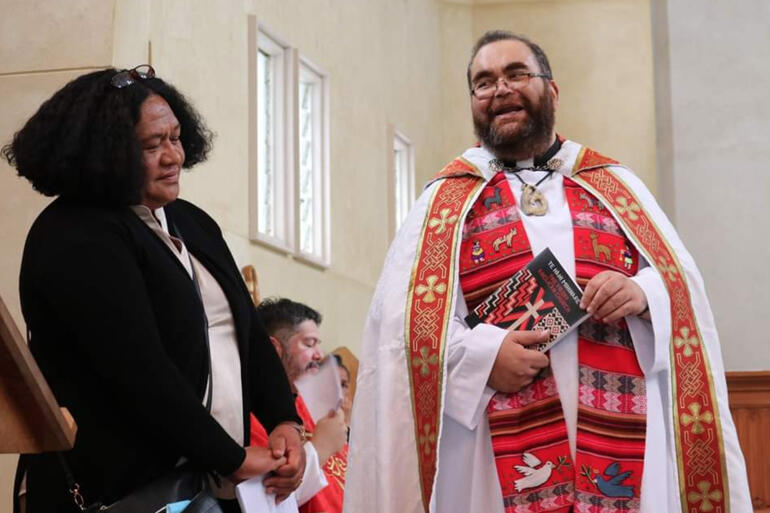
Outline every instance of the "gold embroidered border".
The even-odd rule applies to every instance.
[[[729,491],[721,424],[711,371],[682,267],[676,255],[633,192],[617,175],[606,168],[602,167],[575,174],[571,177],[603,200],[639,247],[643,248],[651,264],[656,266],[664,281],[671,301],[672,326],[671,357],[675,440],[679,478],[680,498],[683,513],[714,512],[729,513]],[[588,167],[580,163],[577,169]]]
[[[413,411],[420,480],[424,510],[428,512],[433,484],[436,472],[438,436],[440,425],[445,343],[450,318],[459,244],[458,230],[461,230],[461,221],[483,181],[474,175],[446,179],[438,186],[431,199],[418,243],[417,254],[410,280],[406,306],[405,347]]]
[[[470,161],[463,157],[458,157],[443,168],[434,178],[434,179],[450,177],[455,177],[465,175],[473,175],[481,177],[482,175],[481,171],[473,165]]]

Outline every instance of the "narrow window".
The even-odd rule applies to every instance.
[[[394,200],[393,209],[395,232],[399,229],[406,217],[414,199],[414,152],[412,143],[404,135],[397,131],[393,132],[393,164],[391,172],[392,173],[393,195]]]
[[[327,78],[319,69],[301,57],[299,66],[297,111],[298,117],[298,245],[301,255],[323,264],[327,264],[329,259],[328,222],[328,166],[327,161],[328,147]]]
[[[291,155],[287,143],[290,134],[286,100],[290,95],[290,48],[260,28],[257,32],[256,64],[255,69],[256,74],[255,89],[251,91],[256,97],[256,130],[254,146],[256,155],[256,179],[253,183],[253,192],[256,227],[255,238],[282,249],[290,249],[292,245],[291,207],[292,177]]]
[[[258,229],[260,233],[271,236],[276,235],[275,222],[275,132],[274,128],[275,106],[274,73],[276,67],[275,57],[260,48],[258,52],[258,77],[259,81],[257,91],[258,126],[257,131],[258,178],[257,189],[258,198],[257,209]]]

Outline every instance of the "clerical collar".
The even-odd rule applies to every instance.
[[[541,155],[534,158],[532,166],[521,166],[517,161],[508,161],[497,159],[502,168],[513,170],[529,169],[542,170],[550,170],[548,163],[556,154],[561,149],[562,143],[561,138],[557,135],[556,139],[546,152]]]

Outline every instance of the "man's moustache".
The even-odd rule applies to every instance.
[[[515,110],[523,110],[532,116],[534,106],[532,102],[526,97],[522,97],[516,102],[509,103],[505,103],[501,105],[497,105],[490,109],[490,115],[495,116]]]

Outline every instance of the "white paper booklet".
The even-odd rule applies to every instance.
[[[322,418],[327,416],[330,411],[338,409],[342,403],[342,392],[337,362],[334,357],[327,357],[321,364],[319,370],[315,373],[306,373],[294,382],[299,394],[307,406],[312,418],[316,423]]]
[[[294,493],[281,503],[276,506],[275,495],[268,495],[262,482],[265,476],[258,476],[242,482],[236,486],[236,495],[241,509],[243,513],[298,513],[298,508]]]

